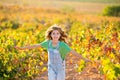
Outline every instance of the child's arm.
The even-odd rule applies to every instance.
[[[90,62],[90,60],[85,58],[81,55],[76,52],[77,51],[71,50],[70,53],[74,54],[74,55],[79,57],[85,61],[86,62]]]
[[[31,49],[38,48],[42,46],[40,44],[36,44],[34,45],[21,47],[15,46],[15,48],[20,50]]]

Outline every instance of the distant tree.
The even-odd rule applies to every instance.
[[[120,5],[116,5],[118,6],[109,6],[104,9],[102,14],[105,16],[113,16],[120,17]]]

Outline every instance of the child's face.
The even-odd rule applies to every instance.
[[[52,40],[59,40],[61,34],[60,33],[58,30],[53,30],[51,34]]]

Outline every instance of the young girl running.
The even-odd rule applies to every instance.
[[[66,40],[67,36],[65,32],[57,25],[54,25],[49,28],[48,29],[46,32],[46,40],[42,42],[39,44],[37,44],[29,46],[19,47],[15,46],[16,49],[24,50],[27,49],[32,49],[42,47],[46,48],[48,52],[48,80],[65,80],[65,56],[69,53],[71,53],[77,56],[78,56],[87,62],[90,60],[84,58],[79,54],[73,50],[66,44]]]

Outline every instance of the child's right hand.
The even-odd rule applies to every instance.
[[[14,46],[15,49],[22,50],[22,48],[17,46]]]

